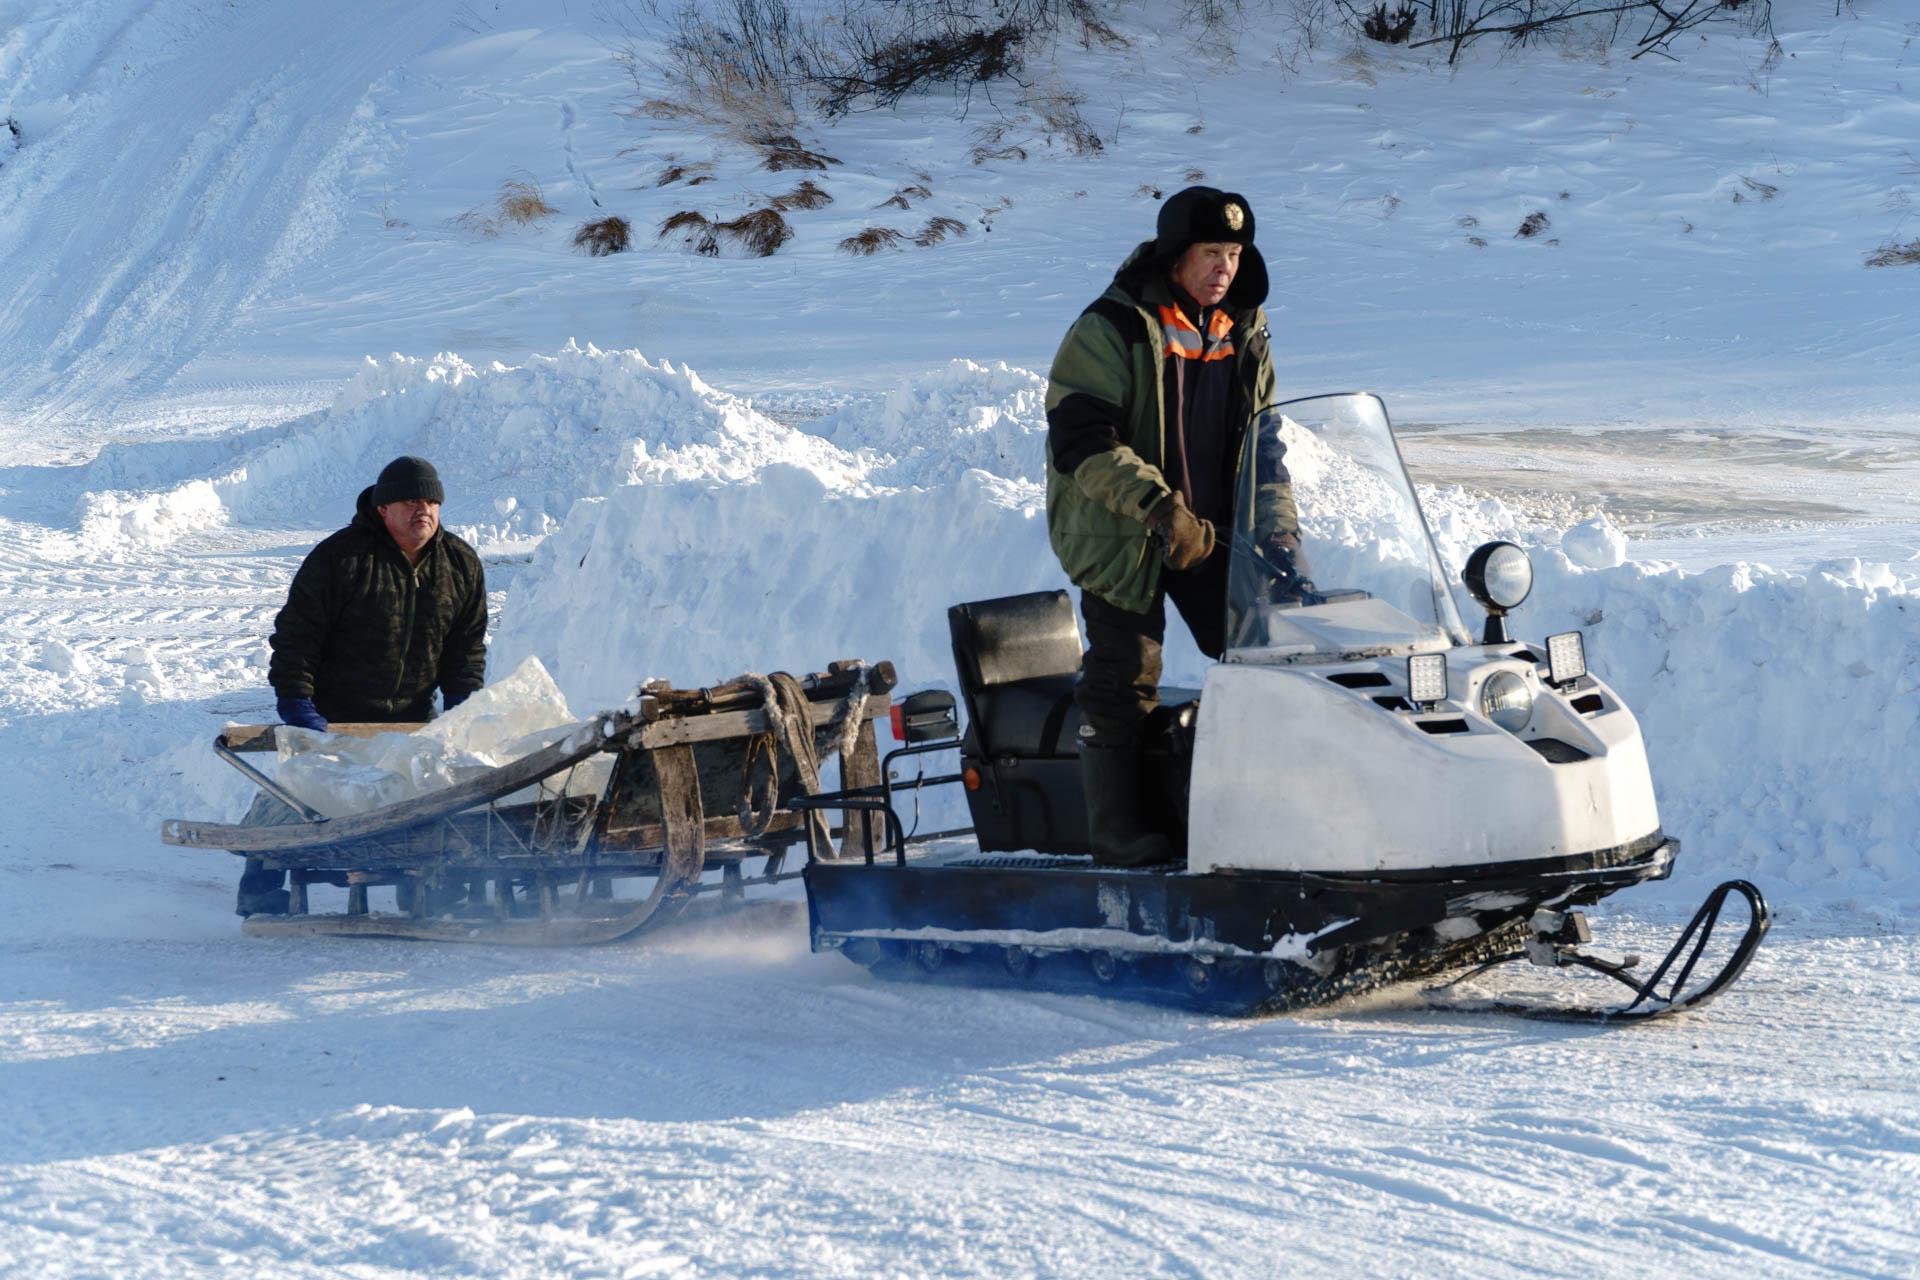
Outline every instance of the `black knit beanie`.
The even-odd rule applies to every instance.
[[[391,461],[380,473],[377,482],[370,491],[370,503],[376,507],[402,501],[423,500],[444,504],[444,491],[436,470],[431,463],[421,457],[403,456]]]

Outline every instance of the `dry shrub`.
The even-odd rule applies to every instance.
[[[509,180],[502,183],[497,202],[500,219],[519,225],[527,225],[555,214],[559,211],[547,202],[537,183],[521,180]]]
[[[855,235],[844,239],[838,245],[840,250],[859,256],[871,256],[885,249],[898,248],[905,238],[900,232],[884,227],[870,227]]]
[[[583,223],[572,238],[574,246],[585,250],[592,256],[606,256],[627,251],[630,245],[631,227],[625,219],[615,215]]]
[[[1549,228],[1550,220],[1544,211],[1535,211],[1527,216],[1517,229],[1515,234],[1516,238],[1533,238]]]
[[[1007,123],[983,127],[975,132],[976,141],[969,153],[972,164],[979,165],[998,160],[1026,161],[1028,154],[1023,146],[1005,141],[1010,129]]]
[[[683,210],[670,216],[661,223],[657,238],[663,239],[676,234],[682,235],[684,243],[696,253],[705,256],[718,256],[719,247],[713,224],[704,214],[690,210]]]
[[[1034,111],[1039,118],[1049,139],[1062,138],[1075,156],[1087,157],[1102,154],[1105,144],[1080,111],[1086,100],[1085,95],[1072,91],[1029,94],[1023,101],[1023,105]]]
[[[794,236],[792,229],[778,210],[770,207],[762,207],[727,221],[712,224],[713,232],[735,240],[750,256],[769,257]]]
[[[817,89],[817,106],[831,118],[857,110],[890,108],[908,95],[944,84],[962,88],[1020,74],[1023,46],[1036,30],[1015,20],[990,27],[961,12],[923,15],[915,10],[904,32],[881,23],[857,22],[843,26],[840,49],[830,63],[817,66],[809,77]]]
[[[830,166],[842,163],[836,158],[806,148],[794,135],[780,133],[755,135],[751,142],[763,153],[763,167],[770,171],[801,170],[824,171]]]
[[[805,179],[791,191],[783,195],[772,197],[769,201],[770,207],[780,212],[787,212],[795,209],[810,210],[821,208],[833,201],[833,197],[810,179]]]
[[[1402,3],[1390,12],[1385,3],[1377,3],[1365,17],[1362,26],[1362,32],[1369,38],[1388,44],[1404,44],[1410,39],[1418,15],[1411,4]]]
[[[1869,267],[1887,267],[1899,265],[1920,265],[1920,239],[1916,239],[1903,244],[1890,241],[1880,247],[1866,258],[1865,265]]]
[[[964,223],[950,217],[938,216],[930,219],[918,235],[914,237],[914,243],[921,247],[931,247],[941,243],[950,236],[963,237],[967,232]]]

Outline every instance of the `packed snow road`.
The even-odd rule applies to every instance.
[[[1793,908],[1738,987],[1709,1009],[1665,1025],[1604,1032],[1424,1011],[1411,989],[1295,1018],[1229,1022],[1088,998],[886,986],[839,958],[809,956],[797,902],[607,950],[533,952],[377,943],[269,943],[243,939],[230,912],[233,859],[160,846],[152,804],[179,804],[181,781],[130,776],[144,737],[193,742],[189,774],[219,723],[264,712],[254,651],[297,549],[265,533],[199,540],[168,559],[77,557],[50,534],[10,525],[0,567],[10,679],[1,741],[0,1104],[13,1119],[0,1179],[0,1238],[13,1275],[339,1275],[1085,1275],[1482,1274],[1913,1275],[1920,1248],[1910,1204],[1920,1177],[1920,940]],[[1646,950],[1677,929],[1691,892],[1653,886],[1614,906],[1603,936]],[[79,676],[47,668],[43,642],[57,630]],[[175,697],[149,702],[140,679],[168,681]],[[168,656],[142,672],[137,646]]]
[[[236,937],[213,873],[175,890],[75,873],[102,895],[144,897],[157,920],[109,941],[27,923],[16,891],[0,1015],[0,1096],[13,1117],[12,1156],[0,1171],[0,1230],[20,1275],[400,1275],[1410,1275],[1465,1268],[1486,1275],[1911,1275],[1919,1244],[1910,1199],[1920,1173],[1920,1117],[1909,1084],[1920,1050],[1920,949],[1912,940],[1790,928],[1720,1005],[1674,1024],[1599,1033],[1425,1012],[1407,994],[1290,1019],[1226,1023],[1089,999],[882,986],[844,961],[807,955],[797,915],[759,919],[755,935],[712,924],[616,950],[536,953],[381,944],[265,945]],[[1661,914],[1608,922],[1636,942],[1674,924]]]

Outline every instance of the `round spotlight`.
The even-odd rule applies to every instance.
[[[1480,707],[1483,714],[1501,728],[1509,732],[1517,732],[1528,723],[1533,709],[1534,695],[1528,683],[1519,675],[1510,671],[1496,671],[1485,680],[1480,689]]]
[[[1519,606],[1530,594],[1533,578],[1530,560],[1525,550],[1510,542],[1497,541],[1483,545],[1472,554],[1463,573],[1463,581],[1476,601],[1491,612],[1504,613]]]

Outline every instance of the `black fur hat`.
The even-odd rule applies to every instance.
[[[1263,258],[1254,244],[1255,218],[1249,202],[1240,194],[1203,186],[1192,186],[1177,193],[1163,202],[1157,219],[1154,255],[1168,267],[1194,243],[1231,243],[1243,246],[1242,261],[1227,300],[1238,306],[1254,306],[1264,302],[1268,291],[1268,277]]]
[[[436,470],[428,460],[413,456],[403,456],[392,461],[380,472],[377,483],[369,490],[369,500],[374,507],[405,501],[422,500],[444,504],[444,491]]]

